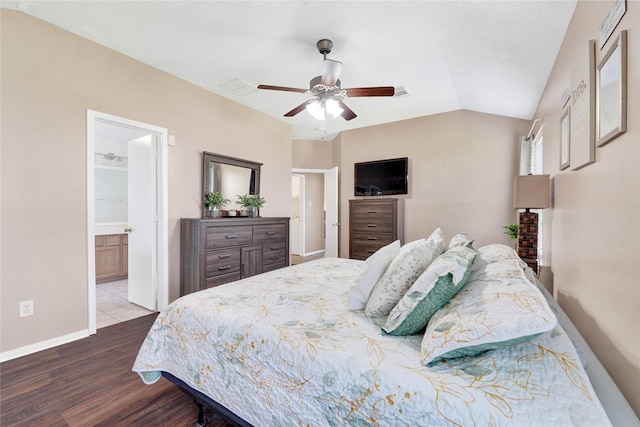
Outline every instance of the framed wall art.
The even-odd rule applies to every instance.
[[[595,162],[595,143],[596,139],[595,118],[596,114],[595,101],[595,40],[590,40],[587,47],[578,55],[576,64],[571,74],[571,97],[570,106],[571,112],[569,121],[570,127],[571,143],[569,147],[571,164],[571,170],[578,170],[590,164]]]
[[[608,143],[626,131],[626,99],[627,95],[626,66],[627,61],[626,48],[627,31],[623,30],[597,67],[597,92],[596,96],[597,102],[597,146],[602,146]]]
[[[559,169],[562,170],[566,169],[570,164],[570,151],[569,153],[570,145],[570,108],[567,108],[561,118],[560,123],[560,162]]]

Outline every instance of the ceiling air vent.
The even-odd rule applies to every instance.
[[[222,88],[235,94],[239,96],[245,96],[254,92],[258,89],[249,83],[240,78],[236,78],[218,86]]]

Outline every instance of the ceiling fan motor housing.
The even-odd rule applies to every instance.
[[[314,93],[313,89],[320,85],[322,85],[322,76],[317,76],[310,80],[310,91]],[[335,88],[341,89],[341,82],[339,79],[336,81]]]
[[[326,55],[330,53],[333,46],[333,42],[331,40],[327,39],[322,39],[317,42],[317,47],[320,53],[323,54],[326,58]]]

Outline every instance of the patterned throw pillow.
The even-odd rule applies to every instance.
[[[394,335],[409,335],[417,333],[426,326],[430,318],[452,298],[465,283],[470,273],[470,269],[476,253],[473,249],[463,246],[457,246],[444,253],[434,260],[420,277],[416,281],[392,310],[383,329],[387,333]]]
[[[379,249],[366,260],[364,268],[361,274],[356,280],[355,284],[350,288],[347,300],[347,309],[353,311],[364,309],[372,291],[377,282],[400,251],[400,241],[397,240]]]
[[[470,278],[466,285],[451,299],[450,303],[435,313],[429,322],[422,342],[421,361],[425,365],[452,358],[475,355],[488,350],[502,348],[527,341],[540,334],[552,330],[558,322],[541,292],[526,277],[517,259],[488,264],[484,269],[485,274],[479,279]]]
[[[515,250],[511,247],[501,244],[491,244],[477,249],[478,254],[474,260],[472,267],[472,271],[476,271],[492,263],[507,260],[520,259]],[[527,265],[523,262],[522,262],[523,267]]]
[[[388,315],[401,298],[434,259],[443,253],[446,242],[442,232],[438,227],[427,240],[418,244],[412,245],[410,249],[401,249],[398,255],[392,262],[375,286],[365,308],[365,314],[369,317],[378,317]]]
[[[446,248],[446,252],[447,251],[457,246],[464,246],[469,247],[471,248],[474,241],[469,239],[468,238],[466,234],[467,233],[459,233],[455,235],[454,235],[449,242]]]

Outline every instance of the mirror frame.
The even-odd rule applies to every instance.
[[[209,215],[210,211],[204,206],[204,199],[209,191],[206,191],[211,185],[209,174],[206,173],[208,165],[211,163],[218,163],[230,165],[247,168],[253,170],[255,174],[255,194],[259,194],[260,190],[260,174],[262,163],[231,157],[209,152],[203,152],[202,183],[201,195],[202,207],[202,218],[213,218]]]

